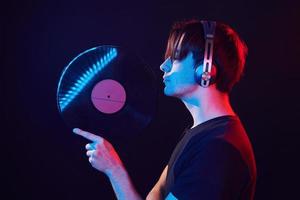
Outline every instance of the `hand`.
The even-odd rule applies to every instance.
[[[109,178],[115,192],[117,199],[122,200],[126,199],[135,200],[143,200],[139,195],[134,188],[133,184],[131,182],[130,178],[117,153],[113,147],[108,141],[101,137],[88,132],[82,130],[78,128],[74,128],[73,132],[93,142],[86,145],[87,153],[88,158],[89,156],[89,161],[93,167],[100,171],[105,173]]]
[[[87,152],[86,153],[89,158],[89,161],[93,167],[109,176],[121,167],[123,167],[123,164],[114,148],[108,141],[103,138],[99,136],[86,131],[84,131],[78,128],[74,128],[73,132],[93,142],[86,145]]]

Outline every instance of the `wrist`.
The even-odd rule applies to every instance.
[[[122,177],[125,177],[123,176],[127,174],[127,173],[123,165],[118,165],[116,166],[115,166],[107,170],[105,173],[108,177],[110,179],[118,179]]]
[[[127,199],[134,200],[142,200],[138,193],[136,191],[124,166],[123,165],[119,165],[113,168],[112,168],[106,172],[106,174],[108,177],[111,183],[115,193],[118,200],[123,200]]]

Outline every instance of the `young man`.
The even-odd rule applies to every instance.
[[[165,85],[164,91],[165,95],[179,98],[185,105],[192,115],[194,123],[192,127],[186,130],[184,135],[173,152],[168,164],[165,168],[156,184],[147,196],[147,200],[171,199],[190,200],[198,199],[205,200],[253,199],[254,195],[256,179],[256,169],[253,151],[247,135],[239,119],[231,107],[228,95],[234,85],[241,78],[247,52],[247,47],[234,30],[225,24],[206,21],[191,20],[177,23],[173,26],[169,38],[165,56],[166,60],[161,66]],[[118,199],[126,199],[133,200],[142,198],[136,192],[124,167],[117,153],[109,142],[99,136],[74,128],[74,132],[94,142],[86,145],[87,153],[89,160],[93,167],[108,175]]]

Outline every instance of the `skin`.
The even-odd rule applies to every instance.
[[[182,61],[176,60],[172,61],[169,58],[162,64],[160,68],[164,73],[163,77],[165,85],[164,91],[165,95],[175,97],[181,100],[192,115],[194,123],[193,127],[213,118],[226,115],[235,115],[235,114],[230,104],[228,94],[219,92],[214,84],[206,88],[201,87],[200,85],[196,83],[194,75],[195,71],[195,65],[193,56],[190,52]],[[92,142],[86,145],[87,153],[91,166],[107,175],[111,183],[118,200],[138,200],[142,199],[136,191],[124,166],[119,156],[111,144],[103,138],[94,134],[75,128],[73,132],[91,141]],[[162,194],[162,189],[165,185],[168,166],[166,166],[157,182],[147,196],[145,200],[158,200],[163,199]],[[176,197],[170,193],[166,199],[169,200],[176,199]],[[213,66],[213,73],[217,73],[215,67]]]
[[[204,122],[213,118],[225,115],[235,115],[235,114],[230,104],[228,95],[227,93],[223,93],[217,90],[215,83],[206,88],[204,88],[197,84],[194,76],[195,68],[195,64],[192,53],[189,53],[182,61],[176,60],[172,62],[169,58],[162,64],[160,68],[164,73],[164,77],[163,75],[165,86],[164,91],[165,95],[179,98],[185,105],[191,114],[193,118],[194,123],[193,127]],[[217,73],[215,65],[213,66],[212,73],[213,77]],[[203,66],[200,65],[201,71]]]

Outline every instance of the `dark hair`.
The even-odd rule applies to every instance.
[[[215,31],[213,55],[214,64],[217,68],[216,85],[218,90],[222,92],[230,92],[232,88],[240,79],[243,73],[246,57],[248,52],[248,48],[244,42],[232,28],[223,23],[218,22]],[[204,46],[205,44],[203,27],[201,21],[194,19],[186,21],[176,22],[171,29],[165,54],[165,58],[171,57],[172,60],[175,59],[181,60],[186,57],[189,52],[192,52],[196,67],[203,62],[204,52]],[[184,33],[184,36],[179,49],[178,51],[178,42]]]

